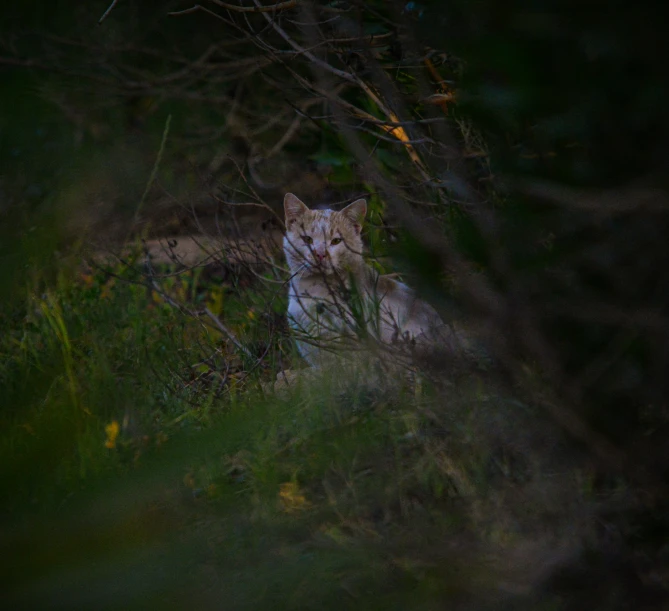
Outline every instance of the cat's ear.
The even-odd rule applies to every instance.
[[[287,227],[291,222],[296,220],[302,216],[309,209],[306,205],[292,193],[287,193],[284,198],[285,223]]]
[[[344,215],[353,222],[359,234],[361,230],[362,224],[366,215],[367,209],[367,205],[365,199],[358,199],[344,208],[341,212]]]

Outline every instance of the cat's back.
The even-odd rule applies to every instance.
[[[412,337],[425,334],[429,335],[431,331],[440,327],[444,324],[436,310],[426,302],[417,297],[416,293],[408,286],[394,277],[381,275],[376,281],[376,291],[381,300],[382,308],[392,316],[393,321],[397,323],[402,332],[408,332]]]

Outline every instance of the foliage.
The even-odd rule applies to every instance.
[[[0,40],[4,82],[0,112],[0,346],[2,514],[3,594],[13,607],[383,608],[576,609],[664,608],[667,590],[667,364],[667,196],[663,149],[667,134],[664,11],[651,3],[615,3],[600,12],[547,0],[511,2],[293,2],[267,12],[238,12],[256,2],[153,2],[117,2],[97,26],[109,3],[13,3],[6,16],[14,25]],[[279,204],[284,191],[294,191],[308,202],[335,205],[365,195],[371,205],[365,236],[374,265],[383,272],[399,270],[450,319],[461,318],[482,336],[496,363],[489,371],[472,371],[444,358],[425,363],[419,382],[395,394],[363,388],[304,387],[282,397],[263,392],[278,371],[299,366],[283,321],[285,270],[272,247],[280,224]],[[175,253],[183,235],[196,232],[202,249],[194,263]]]

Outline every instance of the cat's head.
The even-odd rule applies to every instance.
[[[323,273],[345,272],[349,270],[358,268],[362,261],[362,250],[363,246],[361,236],[362,223],[366,214],[366,202],[362,199],[357,200],[340,211],[329,210],[311,210],[292,193],[287,193],[284,200],[286,235],[284,239],[284,248],[289,266],[292,272],[296,272],[300,269]]]

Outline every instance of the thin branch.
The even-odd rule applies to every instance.
[[[214,15],[215,17],[219,18],[221,17],[212,12],[205,9],[200,5],[197,4],[189,8],[177,11],[173,11],[168,13],[167,12],[168,16],[178,16],[190,14],[194,13],[200,10],[207,12]]]
[[[360,84],[359,79],[350,73],[340,70],[321,60],[307,50],[296,42],[268,15],[263,13],[264,17],[275,31],[296,51],[303,55],[313,63],[327,71],[348,81]],[[259,8],[260,6],[258,0],[253,0]]]
[[[509,181],[510,186],[540,201],[544,201],[574,209],[594,212],[604,215],[609,215],[639,211],[662,212],[669,210],[669,204],[665,191],[651,186],[639,185],[631,185],[621,188],[602,190],[573,189],[560,184],[537,180],[524,181],[518,180]]]
[[[284,134],[279,140],[265,156],[265,159],[269,159],[279,153],[295,134],[298,130],[302,121],[302,117],[298,115],[294,119],[290,126]]]
[[[297,0],[287,0],[274,5],[266,6],[247,7],[234,5],[218,0],[210,0],[216,5],[232,11],[246,13],[258,13],[273,12],[293,8],[297,6]]]
[[[216,315],[213,314],[206,306],[200,313],[204,314],[214,323],[215,327],[229,339],[235,346],[239,350],[251,359],[255,358],[251,352],[238,340],[234,333],[225,326]],[[151,279],[151,286],[169,305],[196,318],[198,313],[191,310],[187,307],[173,299],[164,291],[159,287],[155,280]]]
[[[116,5],[118,1],[119,0],[113,0],[111,4],[99,20],[97,25],[99,25],[105,20],[112,10]]]
[[[217,316],[212,313],[208,308],[204,308],[203,313],[210,318],[215,325],[222,333],[228,337],[233,344],[249,358],[254,359],[253,355],[236,337],[220,320]]]
[[[157,172],[163,156],[170,127],[172,115],[168,115],[163,133],[161,143],[156,160],[142,196],[136,210],[134,217],[134,223],[138,221],[140,213],[147,195],[156,177]]]

